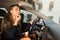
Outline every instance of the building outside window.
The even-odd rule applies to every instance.
[[[53,18],[53,16],[48,16],[48,18],[52,20]]]
[[[60,22],[60,16],[59,18],[59,24]]]
[[[52,2],[50,2],[49,7],[49,11],[53,9],[54,3]]]

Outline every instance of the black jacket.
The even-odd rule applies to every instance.
[[[13,27],[9,28],[6,28],[5,31],[4,30],[1,36],[1,39],[4,40],[17,40],[19,37],[18,33],[19,27]]]

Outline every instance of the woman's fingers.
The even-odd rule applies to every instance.
[[[33,21],[37,19],[37,18],[33,19],[29,22],[32,26]]]

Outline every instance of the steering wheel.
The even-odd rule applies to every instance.
[[[46,31],[48,29],[44,28],[42,31],[40,27],[36,26],[36,24],[40,19],[39,17],[33,21],[32,25],[29,30],[27,31],[29,33],[29,36],[32,36],[33,37],[32,35],[30,35],[30,34],[35,34],[38,37],[36,38],[37,40],[43,40],[44,37],[46,37],[46,33],[47,31]],[[25,34],[25,32],[22,33],[23,36]],[[44,34],[45,36],[43,36]],[[42,37],[41,39],[40,37]],[[44,24],[44,23],[43,24]],[[45,26],[45,25],[44,25]],[[39,39],[40,38],[40,39]]]
[[[46,39],[46,40],[52,40],[52,35],[49,33],[50,31],[47,29],[47,27],[45,26],[44,21],[42,21],[43,24],[42,27],[38,27],[38,26],[36,26],[36,23],[41,19],[38,17],[38,19],[36,19],[33,21],[32,26],[30,27],[29,33],[36,34],[37,37],[37,40],[45,40]],[[48,30],[49,32],[47,32]],[[42,28],[43,28],[43,29]],[[49,35],[49,36],[48,36]],[[50,37],[49,37],[50,36]]]

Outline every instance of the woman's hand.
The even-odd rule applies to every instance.
[[[29,23],[32,24],[34,20],[33,18]]]
[[[32,26],[33,21],[37,19],[37,18],[33,19],[29,22]]]
[[[16,26],[21,19],[21,16],[19,15],[20,16],[15,16],[14,22],[14,26],[15,24]]]

